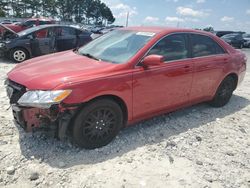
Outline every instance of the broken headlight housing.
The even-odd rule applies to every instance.
[[[22,106],[31,107],[41,108],[46,109],[51,107],[52,105],[57,104],[58,104],[71,94],[71,90],[57,90],[47,91],[37,90],[31,91],[33,90],[29,91],[28,91],[22,95],[22,97],[18,100],[18,104]]]

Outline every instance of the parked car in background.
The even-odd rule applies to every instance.
[[[213,31],[213,33],[217,36],[221,38],[223,36],[227,34],[237,33],[241,34],[245,34],[245,32],[239,31]]]
[[[236,48],[242,49],[244,45],[244,41],[243,36],[241,33],[230,33],[232,34],[228,34],[221,37],[221,39],[222,39],[229,44]]]
[[[11,24],[14,23],[10,20],[4,20],[0,23],[3,24]]]
[[[95,34],[102,34],[102,32],[101,31],[106,27],[96,26],[94,27],[92,27],[90,31]]]
[[[18,33],[15,33],[11,36],[3,39],[0,43],[0,50],[3,51],[6,56],[13,60],[17,62],[21,62],[27,59],[34,57],[51,53],[63,51],[79,47],[87,43],[92,40],[90,32],[78,29],[74,27],[69,26],[57,25],[43,25],[28,29]]]
[[[215,107],[222,107],[228,103],[234,90],[243,79],[246,71],[246,56],[240,51],[236,50],[222,40],[210,33],[194,30],[175,28],[147,27],[135,27],[115,30],[101,36],[79,49],[40,57],[29,60],[22,64],[18,65],[8,73],[8,78],[5,83],[15,121],[27,131],[35,131],[41,129],[54,130],[60,138],[64,138],[66,133],[70,134],[79,146],[90,149],[104,146],[113,140],[122,128],[150,117],[202,102],[206,102]]]
[[[244,47],[250,48],[250,34],[243,34],[244,43]]]
[[[233,31],[214,31],[214,34],[219,37],[221,37],[227,34],[230,34],[235,32]]]
[[[21,22],[12,23],[8,24],[5,24],[5,26],[16,32],[19,32],[34,26],[51,24],[55,24],[55,21],[53,19],[43,18],[30,18],[32,19],[28,19],[23,22],[19,23]],[[2,32],[1,28],[0,27],[0,36]]]

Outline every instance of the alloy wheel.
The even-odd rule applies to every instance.
[[[115,113],[112,109],[108,108],[99,108],[101,109],[96,109],[96,110],[89,113],[86,119],[83,123],[83,135],[86,135],[87,138],[92,141],[95,141],[96,139],[101,140],[105,140],[114,129],[115,127],[116,117]]]
[[[16,50],[13,54],[14,61],[15,60],[19,62],[21,62],[25,60],[26,59],[26,55],[24,51],[20,50]]]

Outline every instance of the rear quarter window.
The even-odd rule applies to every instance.
[[[200,57],[214,55],[220,54],[224,54],[225,52],[225,50],[216,42],[211,38],[207,36],[198,34],[192,34],[191,37],[192,44],[191,45],[192,53],[193,57]]]

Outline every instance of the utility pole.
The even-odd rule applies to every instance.
[[[127,28],[128,26],[129,16],[129,12],[127,12],[126,25]]]

